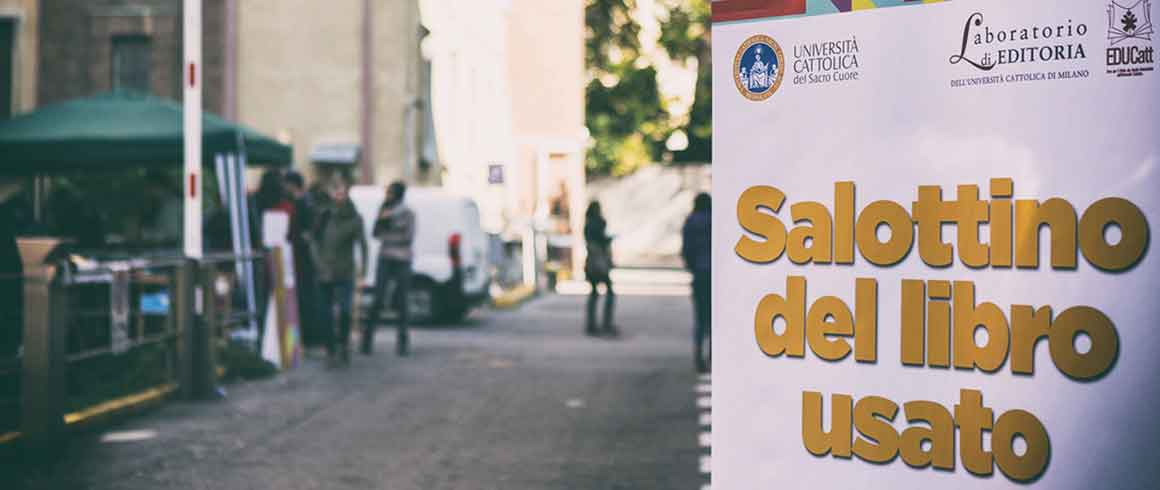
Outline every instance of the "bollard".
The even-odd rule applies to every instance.
[[[187,400],[203,400],[216,398],[216,365],[213,344],[217,318],[215,303],[213,297],[213,279],[212,268],[191,260],[185,260],[177,270],[171,293],[172,313],[177,334],[178,366],[178,380],[181,398]]]
[[[178,365],[177,374],[180,398],[187,400],[195,399],[194,385],[195,361],[196,354],[194,302],[196,270],[193,260],[184,260],[176,271],[170,291],[171,301],[171,313],[176,334],[176,341]]]
[[[25,447],[29,454],[50,454],[59,449],[64,433],[64,416],[67,399],[66,360],[68,299],[56,266],[41,263],[30,267],[26,263],[24,287],[24,314],[23,369],[21,425]]]
[[[201,311],[197,312],[199,321],[194,321],[193,347],[192,394],[195,399],[211,399],[217,397],[216,384],[216,362],[214,346],[219,318],[214,292],[214,266],[202,263],[197,272],[198,286],[195,292],[197,296],[195,303],[201,306]]]

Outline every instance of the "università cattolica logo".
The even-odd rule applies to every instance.
[[[760,101],[767,99],[778,90],[782,82],[784,74],[784,58],[781,48],[775,40],[765,35],[753,35],[741,44],[736,53],[733,69],[733,74],[736,86],[740,93],[749,100]]]

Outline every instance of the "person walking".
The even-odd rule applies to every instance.
[[[694,356],[696,368],[701,373],[708,372],[710,367],[707,353],[704,348],[704,341],[711,336],[711,196],[706,193],[699,193],[694,200],[693,212],[687,217],[682,229],[682,254],[686,267],[692,275],[692,295],[694,310]]]
[[[348,190],[345,183],[336,183],[331,192],[332,204],[321,211],[317,217],[313,233],[316,272],[319,278],[321,333],[327,348],[328,361],[333,365],[336,360],[349,364],[349,342],[352,319],[354,287],[361,268],[356,266],[355,247],[359,250],[361,264],[366,265],[368,258],[363,222],[348,195]]]
[[[312,197],[308,194],[303,176],[295,171],[289,171],[284,178],[286,190],[294,209],[290,219],[289,240],[293,250],[296,296],[303,343],[309,347],[326,344],[326,335],[322,330],[327,323],[327,319],[318,307],[319,288],[313,254],[309,251],[314,218],[318,211]]]
[[[373,350],[375,327],[384,303],[398,299],[397,354],[404,357],[409,352],[409,305],[408,298],[412,273],[413,244],[415,233],[415,214],[404,202],[406,185],[399,180],[388,185],[385,202],[380,209],[372,231],[373,236],[380,241],[380,252],[376,269],[373,301],[364,325],[361,349],[363,354],[370,355]]]
[[[611,255],[611,238],[607,233],[607,224],[602,214],[600,203],[594,200],[586,209],[586,221],[584,230],[587,252],[585,267],[585,274],[591,288],[587,303],[586,318],[586,334],[592,336],[602,333],[611,336],[619,334],[612,322],[615,297],[610,277],[610,273],[613,266]],[[598,330],[596,322],[597,305],[599,297],[598,285],[605,285],[605,295],[602,330]]]

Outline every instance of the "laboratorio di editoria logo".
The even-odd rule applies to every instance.
[[[1089,29],[1086,23],[1061,18],[1027,23],[1028,24],[995,26],[985,22],[983,13],[975,12],[969,16],[962,28],[962,39],[957,53],[949,57],[950,64],[964,63],[983,71],[988,71],[1003,65],[1031,65],[1082,60],[1087,58],[1087,48],[1085,41]]]
[[[781,48],[775,40],[765,35],[754,35],[741,44],[736,54],[733,69],[733,74],[736,86],[742,96],[754,101],[761,101],[767,99],[778,90],[782,82],[784,74],[784,58]]]
[[[1128,2],[1114,0],[1107,5],[1108,25],[1108,47],[1106,53],[1107,72],[1118,77],[1141,76],[1154,69],[1154,53],[1152,42],[1154,31],[1151,19],[1151,0],[1137,0],[1134,4],[1124,5]]]

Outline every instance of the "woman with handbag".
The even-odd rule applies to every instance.
[[[587,208],[584,232],[587,250],[587,257],[585,265],[585,274],[591,288],[587,303],[586,334],[592,336],[603,334],[613,336],[619,334],[612,322],[613,310],[615,297],[610,277],[610,273],[613,266],[611,255],[611,238],[607,233],[607,224],[602,215],[600,203],[594,200]],[[596,322],[596,312],[599,295],[599,287],[602,283],[605,288],[605,296],[602,329],[598,330]]]

